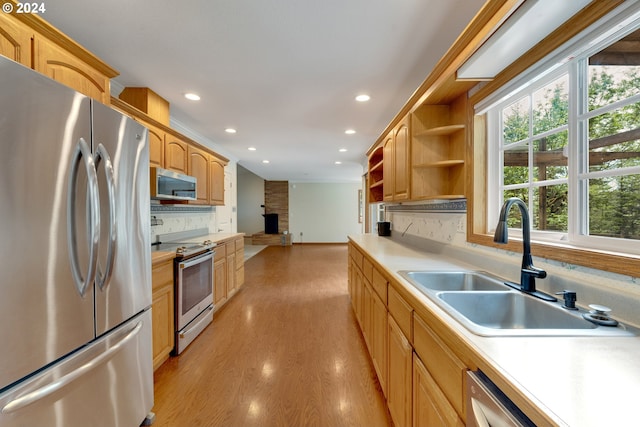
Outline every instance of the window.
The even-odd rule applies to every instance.
[[[640,254],[640,20],[638,12],[631,23],[625,13],[626,23],[600,25],[605,30],[592,30],[590,34],[584,35],[567,50],[551,58],[491,97],[494,101],[483,101],[482,113],[486,113],[488,136],[488,223],[495,225],[500,206],[508,197],[519,197],[528,204],[532,220],[533,235],[536,240],[562,242],[581,247]],[[519,227],[518,211],[514,209],[510,226]]]

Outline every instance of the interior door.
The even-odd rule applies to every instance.
[[[73,277],[68,239],[71,230],[75,229],[74,239],[77,248],[75,262],[83,279],[87,278],[87,259],[86,194],[81,181],[86,175],[91,152],[74,158],[80,138],[90,143],[90,103],[89,99],[31,70],[0,56],[0,159],[0,256],[3,261],[0,279],[0,322],[3,326],[0,337],[4,350],[0,367],[0,389],[80,347],[94,337],[92,286],[81,297]],[[75,227],[67,227],[68,214],[70,167],[77,164],[77,190],[73,196],[78,213]]]

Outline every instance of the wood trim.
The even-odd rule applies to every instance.
[[[424,81],[411,96],[403,107],[380,135],[376,141],[367,152],[367,157],[374,150],[402,119],[430,97],[435,95],[442,86],[446,87],[446,96],[437,101],[440,102],[456,98],[471,88],[476,83],[472,81],[455,81],[455,75],[458,67],[479,48],[482,43],[494,30],[498,22],[510,13],[515,6],[519,4],[521,0],[488,0],[459,36],[451,47],[439,61]]]
[[[493,242],[493,236],[487,234],[487,194],[486,172],[487,168],[486,149],[487,142],[486,129],[486,118],[482,116],[474,116],[473,106],[488,96],[522,72],[621,4],[623,0],[614,0],[607,2],[593,2],[577,14],[566,23],[525,54],[517,61],[484,86],[470,98],[467,121],[470,131],[466,168],[467,168],[467,242],[484,246],[516,252],[521,252],[522,248],[521,240],[513,239],[506,245],[499,245]],[[559,261],[614,273],[640,277],[640,255],[628,254],[602,250],[579,248],[567,245],[544,242],[531,242],[532,255],[542,258]]]
[[[562,45],[624,2],[624,0],[611,0],[607,1],[596,1],[592,2],[544,39],[524,54],[510,66],[497,75],[493,80],[489,82],[475,93],[470,99],[472,105],[485,98],[516,77],[534,64],[542,59],[554,50]]]

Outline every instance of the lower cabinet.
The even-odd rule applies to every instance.
[[[396,427],[411,426],[412,422],[412,356],[413,350],[411,345],[391,315],[388,319],[388,340],[389,344],[388,353],[388,385],[387,402],[390,414]]]
[[[169,259],[158,263],[152,266],[152,343],[153,365],[155,371],[162,363],[168,359],[174,345],[174,280],[173,259]]]
[[[230,298],[231,298],[244,283],[244,237],[240,237],[224,242],[218,243],[215,249],[214,262],[214,309],[217,310]]]
[[[413,357],[413,427],[428,426],[454,426],[464,427],[464,424],[454,409],[440,389],[418,356],[414,352]]]
[[[353,308],[360,326],[395,427],[414,426],[464,426],[465,412],[465,386],[467,366],[451,349],[460,347],[449,337],[445,340],[435,332],[439,328],[432,328],[427,320],[421,317],[397,289],[402,289],[402,285],[386,281],[385,276],[374,264],[371,275],[362,267],[373,263],[354,245],[349,245],[348,286]]]

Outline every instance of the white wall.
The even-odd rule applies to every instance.
[[[237,231],[244,233],[248,236],[264,231],[264,219],[262,216],[264,209],[260,206],[264,204],[264,180],[258,176],[239,165],[237,167]]]
[[[289,230],[293,235],[293,243],[336,243],[347,242],[347,235],[362,233],[363,225],[358,222],[358,191],[361,187],[361,183],[289,183]],[[304,233],[301,239],[300,232]]]

